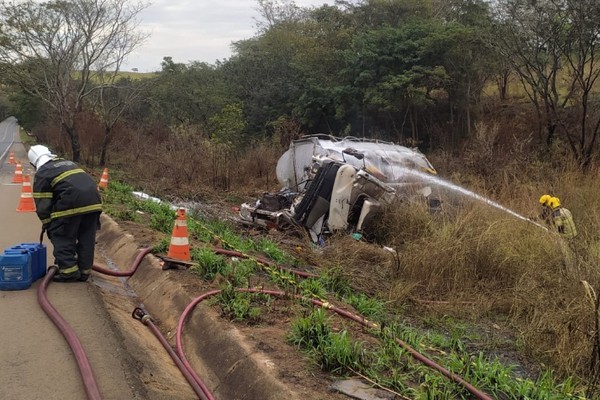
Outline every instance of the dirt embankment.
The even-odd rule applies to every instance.
[[[199,304],[185,323],[182,337],[185,354],[196,371],[218,399],[347,399],[347,397],[331,391],[332,378],[324,374],[306,357],[286,342],[285,338],[290,320],[288,303],[282,301],[273,307],[257,327],[231,323],[221,318],[217,310],[204,303]],[[215,287],[209,283],[204,282],[185,270],[162,270],[159,259],[149,255],[144,258],[138,270],[127,282],[136,293],[144,307],[157,322],[158,326],[174,345],[178,319],[185,308],[195,297]],[[102,252],[112,256],[111,262],[123,269],[127,269],[137,254],[141,246],[149,246],[156,238],[155,233],[144,227],[129,223],[120,226],[108,217],[103,217],[101,230],[98,236],[98,242]]]

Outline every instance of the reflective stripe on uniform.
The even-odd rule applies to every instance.
[[[33,195],[34,198],[39,199],[52,199],[53,195],[53,193],[51,192],[34,192]]]
[[[58,211],[51,213],[51,219],[53,219],[80,214],[92,212],[97,211],[102,211],[102,204],[95,204],[87,206],[62,211]]]
[[[76,272],[80,269],[79,268],[76,264],[75,266],[64,268],[59,268],[59,270],[60,274],[64,275],[65,274],[71,274]]]
[[[54,178],[51,182],[51,187],[53,187],[59,182],[67,177],[72,175],[86,172],[83,169],[77,168],[76,169],[70,170],[63,173]]]

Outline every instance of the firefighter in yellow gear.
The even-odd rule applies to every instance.
[[[544,195],[540,197],[539,201],[542,206],[542,212],[540,217],[546,221],[549,225],[553,226],[560,235],[565,238],[574,238],[577,234],[576,227],[571,212],[567,209],[561,206],[560,198],[549,195]]]

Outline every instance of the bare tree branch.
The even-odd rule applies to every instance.
[[[146,35],[136,31],[139,13],[148,6],[144,3],[125,0],[54,0],[42,3],[28,1],[18,2],[0,1],[0,72],[7,83],[19,86],[26,92],[40,99],[56,111],[61,124],[70,140],[74,161],[80,161],[79,134],[75,125],[76,116],[83,110],[85,100],[91,93],[114,82],[125,58],[146,39]]]

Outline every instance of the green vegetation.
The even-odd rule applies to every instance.
[[[144,213],[149,215],[149,227],[163,233],[171,233],[176,213],[168,204],[145,200],[137,198],[132,194],[133,189],[128,185],[112,180],[107,190],[103,192],[103,201],[109,206],[105,206],[106,211],[117,219],[131,221],[139,221]]]
[[[216,274],[227,275],[229,268],[229,264],[226,262],[225,257],[215,254],[211,249],[198,248],[194,248],[191,253],[192,258],[198,265],[191,268],[191,271],[197,274],[204,279],[209,280],[214,279]]]
[[[226,279],[228,283],[234,287],[244,287],[249,285],[249,279],[255,273],[256,267],[256,263],[251,260],[240,260],[233,262],[228,261],[225,257],[214,253],[211,249],[201,248],[194,248],[191,252],[192,260],[198,264],[191,267],[191,271],[206,280],[214,280],[217,274]]]
[[[331,317],[327,318],[323,309],[317,309],[304,317],[300,317],[293,321],[288,338],[290,343],[306,351],[322,369],[339,374],[363,374],[378,384],[410,398],[421,399],[468,399],[472,396],[458,385],[425,367],[414,359],[398,344],[397,339],[401,339],[422,353],[431,353],[430,357],[496,398],[567,399],[576,399],[585,398],[580,386],[571,379],[557,385],[551,371],[546,371],[536,380],[515,378],[514,367],[504,365],[496,359],[488,359],[481,354],[471,355],[459,348],[448,346],[452,341],[441,343],[437,334],[428,333],[424,335],[409,327],[397,325],[385,329],[379,334],[381,341],[378,345],[359,343],[351,339],[347,330],[333,332],[331,326]],[[439,348],[431,347],[433,337]]]
[[[375,298],[367,296],[362,293],[353,293],[343,297],[343,300],[355,308],[359,314],[360,314],[371,320],[378,321],[383,320],[386,314],[386,308],[385,303]]]
[[[26,130],[22,127],[20,127],[19,136],[22,143],[26,146],[30,146],[36,144],[37,142],[35,138],[27,134]]]
[[[236,291],[234,286],[230,285],[226,285],[217,297],[218,302],[222,310],[223,315],[234,321],[243,321],[249,323],[253,323],[258,322],[261,314],[261,309],[258,305],[267,304],[272,301],[270,296],[258,293],[247,293]]]

